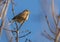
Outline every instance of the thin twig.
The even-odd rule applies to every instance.
[[[26,38],[25,42],[30,41],[28,42],[33,42],[31,40]]]
[[[25,37],[30,34],[32,33],[30,32],[28,32],[28,33],[18,38],[22,38]]]
[[[23,21],[23,23],[19,26],[18,30],[20,30],[25,21]]]
[[[3,28],[4,30],[12,32],[17,32],[13,30],[9,30],[5,28]]]
[[[4,29],[5,19],[7,12],[10,1],[11,0],[6,0],[6,2],[2,10],[1,16],[2,18],[1,29],[2,32],[3,27]]]
[[[54,32],[53,32],[50,26],[50,21],[49,23],[48,18],[49,17],[45,16],[49,29],[53,34],[57,34]]]
[[[13,16],[15,16],[14,5],[13,0],[11,0],[12,6],[12,10]],[[16,28],[18,29],[18,25],[15,21]]]
[[[47,24],[50,30],[54,35],[56,33],[51,29],[50,25],[50,21],[49,23],[46,13],[47,14],[47,12],[45,12],[43,8],[46,8],[43,6],[44,7],[41,6],[43,13],[45,16],[45,18],[47,22]],[[47,4],[46,0],[44,1],[44,5],[46,1],[46,5]]]
[[[24,41],[27,42],[27,39]]]
[[[44,32],[46,33],[42,33],[43,36],[51,40],[54,40],[54,38],[49,35],[45,30]],[[45,36],[45,34],[46,34],[46,35]]]
[[[2,20],[2,24],[1,31],[4,27],[5,21],[5,19],[7,12],[9,6],[10,0],[5,0],[6,2],[4,5],[3,9],[2,10],[2,14],[1,12],[2,16],[1,14]],[[8,39],[11,40],[11,38]],[[7,32],[8,34],[8,31]]]

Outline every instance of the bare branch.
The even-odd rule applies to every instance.
[[[50,27],[50,22],[48,20],[47,16],[45,16],[49,29],[53,34],[57,34],[55,32],[54,33]]]
[[[54,6],[54,0],[52,0],[52,14],[54,22],[56,26],[56,31],[58,28],[57,27],[58,23],[56,23],[55,17]]]
[[[42,32],[42,35],[50,40],[54,40],[54,38],[49,35],[45,30],[43,34]]]
[[[28,32],[28,33],[18,38],[22,38],[25,37],[30,34],[32,33],[30,32]]]
[[[5,19],[8,8],[10,1],[10,0],[7,1],[7,0],[6,1],[6,2],[2,10],[1,16],[2,18],[1,30],[0,31],[2,31],[3,27],[4,29]],[[0,33],[1,33],[2,32],[0,32]]]
[[[3,28],[4,30],[12,32],[17,32],[13,30],[9,30],[5,28]]]
[[[50,22],[48,20],[47,13],[44,9],[45,9],[48,3],[47,4],[47,0],[43,0],[42,4],[43,2],[43,8],[41,6],[44,16],[45,14],[45,18],[47,22],[47,26],[48,25],[50,31],[54,34],[57,34],[51,29],[50,24]],[[46,5],[46,6],[45,7],[45,5]]]
[[[4,0],[6,1],[2,10],[1,15],[2,22],[1,27],[1,32],[3,30],[5,23],[5,19],[7,12],[10,1],[11,0]],[[11,32],[6,31],[8,32],[6,32],[9,36],[10,33]],[[10,35],[9,38],[10,41],[12,39],[10,37],[12,36]],[[8,33],[9,33],[9,34],[8,34]]]
[[[25,42],[29,41],[27,42],[33,42],[31,40],[26,38]]]

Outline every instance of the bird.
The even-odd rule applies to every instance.
[[[26,21],[28,20],[30,12],[28,9],[26,9],[20,13],[12,18],[13,23],[14,22],[17,22],[21,24],[22,24]]]

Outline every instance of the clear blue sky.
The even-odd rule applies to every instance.
[[[30,16],[27,22],[25,22],[22,28],[24,28],[20,30],[26,30],[27,29],[31,31],[32,33],[26,37],[19,40],[19,42],[25,42],[23,41],[27,38],[32,40],[32,42],[51,42],[51,41],[43,37],[41,34],[42,33],[44,29],[48,31],[49,32],[51,32],[47,29],[48,27],[45,20],[42,10],[41,5],[42,5],[41,0],[15,0],[15,5],[16,3],[15,10],[16,15],[17,14],[21,12],[25,9],[31,10],[30,11]],[[6,34],[3,30],[3,32],[0,42],[8,42],[6,36]],[[12,18],[12,16],[10,16],[12,13],[11,9],[11,5],[10,3],[9,9],[7,15],[7,17],[11,18],[10,17]],[[56,2],[58,7],[60,7],[59,4],[59,1],[54,1]],[[57,12],[58,14],[59,12],[59,10],[60,8],[59,8]],[[48,5],[49,7],[49,4]],[[43,9],[44,9],[44,8],[43,7]],[[10,18],[10,20],[11,20],[11,19]]]

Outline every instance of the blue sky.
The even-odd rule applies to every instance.
[[[25,42],[23,41],[27,38],[32,40],[32,42],[51,42],[51,41],[42,36],[41,33],[42,33],[44,29],[48,31],[50,34],[50,32],[47,25],[46,21],[44,17],[44,13],[43,13],[41,5],[42,5],[42,1],[41,3],[42,0],[15,0],[15,5],[16,3],[15,7],[15,11],[16,15],[21,12],[25,9],[31,10],[30,11],[30,16],[27,22],[26,21],[22,27],[23,29],[20,30],[26,30],[27,29],[31,31],[31,34],[24,38],[22,38],[18,41],[21,42]],[[8,42],[7,39],[6,33],[7,32],[3,31],[2,36],[0,42]],[[9,17],[10,21],[12,17],[13,19],[11,8],[11,4],[10,4],[7,14],[7,17]],[[59,0],[57,1],[55,0],[55,5],[57,2],[57,8],[56,6],[57,10],[56,10],[58,14],[60,10],[59,11],[60,7],[59,9],[60,5],[59,7]],[[50,7],[51,6],[49,6],[51,2],[49,0],[48,2],[48,6],[49,8],[46,10],[50,10]],[[48,12],[50,15],[50,12],[49,11],[45,11]],[[50,19],[52,18],[49,17],[50,22],[51,20]],[[48,16],[50,16],[49,14]],[[43,9],[44,9],[44,8],[43,7]]]

